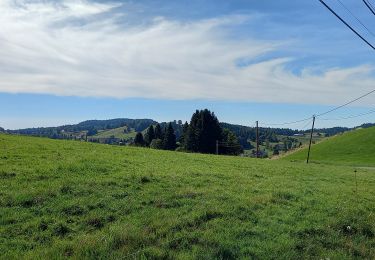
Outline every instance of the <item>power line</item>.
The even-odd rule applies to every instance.
[[[310,125],[310,121],[309,121],[299,130],[308,130],[305,128],[308,128],[306,127]]]
[[[366,43],[375,51],[375,47],[362,36],[354,29],[343,19],[331,8],[322,0],[319,0],[324,6],[352,31]],[[348,105],[357,101],[375,92],[375,89],[361,96],[342,105],[334,108],[323,113],[316,115],[316,117],[319,117],[327,114],[337,110]],[[263,127],[289,125],[307,121],[312,119],[314,117],[309,117],[304,119],[288,122],[269,124],[262,124]],[[349,12],[356,18],[358,22],[359,22],[373,35],[374,35],[356,16],[339,0],[338,1]],[[363,0],[366,4],[368,3]]]
[[[319,120],[322,120],[332,121],[337,120],[343,120],[355,118],[371,114],[375,113],[375,109],[373,109],[367,112],[363,113],[361,113],[356,115],[352,115],[347,117],[335,118],[323,118]]]
[[[368,4],[370,5],[373,10],[375,10],[374,6],[372,5],[371,1],[367,0]]]
[[[371,3],[366,1],[367,0],[363,0],[363,1],[367,7],[372,13],[374,16],[375,14],[375,12],[373,7]]]
[[[320,117],[327,114],[337,110],[355,102],[375,92],[375,89],[363,95],[348,102],[344,104],[334,108],[322,113],[316,115],[316,117]],[[307,121],[313,119],[313,116],[299,120],[288,122],[279,123],[269,124],[268,123],[262,124],[262,127],[277,126],[289,125]]]
[[[364,27],[369,33],[375,37],[375,34],[360,20],[353,12],[342,3],[342,1],[338,0],[337,0],[341,5],[342,6],[346,9],[348,13],[349,13]]]
[[[359,100],[375,92],[375,89],[359,97],[348,102],[344,104],[327,111],[319,114],[315,117],[320,117],[320,116],[330,113],[339,109],[346,106]]]
[[[353,32],[359,37],[366,43],[374,50],[375,50],[375,47],[361,35],[354,29],[342,18],[331,8],[322,0],[318,0],[333,14],[343,23]]]

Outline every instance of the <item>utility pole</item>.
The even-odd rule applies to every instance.
[[[313,134],[315,121],[315,115],[313,115],[313,120],[311,132],[310,137],[310,139],[308,152],[307,161],[307,165],[309,162],[309,160],[311,147]]]
[[[216,155],[218,155],[219,151],[219,143],[217,139],[216,141]]]
[[[260,157],[259,156],[259,132],[258,121],[256,121],[256,158]]]

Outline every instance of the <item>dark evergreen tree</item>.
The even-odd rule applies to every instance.
[[[144,140],[143,136],[141,132],[137,132],[137,133],[134,140],[134,145],[139,146],[144,146]]]
[[[238,139],[234,133],[228,129],[224,129],[223,132],[223,145],[219,148],[219,152],[220,154],[237,155],[241,154],[243,151],[243,149]]]
[[[199,130],[197,124],[198,126],[199,114],[200,113],[197,109],[196,111],[192,116],[191,120],[186,133],[184,142],[184,146],[186,150],[194,152],[198,152],[199,151],[199,147],[198,136],[199,136],[198,132]]]
[[[176,148],[176,137],[174,131],[174,130],[171,123],[169,123],[167,128],[165,130],[164,138],[163,142],[163,146],[165,150],[175,150]]]
[[[153,125],[150,125],[146,132],[144,137],[146,145],[149,146],[151,143],[154,138],[155,140],[155,134]]]
[[[154,131],[154,133],[155,139],[159,139],[163,140],[163,135],[161,127],[159,123],[157,124],[156,125]]]
[[[196,152],[207,153],[215,153],[216,149],[216,140],[222,141],[222,130],[218,120],[214,113],[210,112],[210,111],[206,109],[200,111],[196,110],[191,119],[187,133],[187,137],[185,141],[185,148],[190,151]]]
[[[182,127],[182,133],[179,139],[180,145],[183,148],[185,148],[185,141],[187,137],[189,126],[189,125],[186,121]]]

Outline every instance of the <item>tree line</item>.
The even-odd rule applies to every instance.
[[[243,152],[243,148],[240,144],[238,139],[234,133],[228,129],[222,127],[219,122],[215,114],[207,109],[202,110],[196,110],[191,118],[190,123],[186,122],[182,125],[182,132],[177,139],[172,123],[162,128],[158,122],[155,126],[151,124],[147,129],[144,135],[139,131],[134,139],[134,146],[144,146],[156,149],[173,150],[190,152],[214,154],[218,151],[219,154],[224,154],[237,155]]]

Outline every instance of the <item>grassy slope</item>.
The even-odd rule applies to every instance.
[[[217,258],[259,258],[296,259],[309,257],[343,259],[352,257],[375,258],[375,217],[374,213],[375,179],[374,171],[363,169],[357,171],[358,192],[356,196],[353,168],[347,167],[315,165],[243,158],[180,153],[128,147],[108,146],[98,144],[15,136],[0,135],[0,258],[61,258],[69,256],[77,258],[139,258],[143,257],[212,259]]]
[[[363,166],[375,166],[375,127],[372,128],[360,129],[345,133],[341,135],[335,136],[312,146],[311,151],[311,156],[310,158],[312,162],[320,162],[337,164],[341,164]],[[303,149],[284,157],[288,160],[306,160],[307,149]]]
[[[114,138],[118,138],[125,139],[134,138],[136,134],[137,133],[133,130],[128,133],[124,133],[124,129],[128,128],[125,126],[123,127],[102,131],[95,135],[94,137],[105,138],[109,138],[112,136],[116,137]]]

